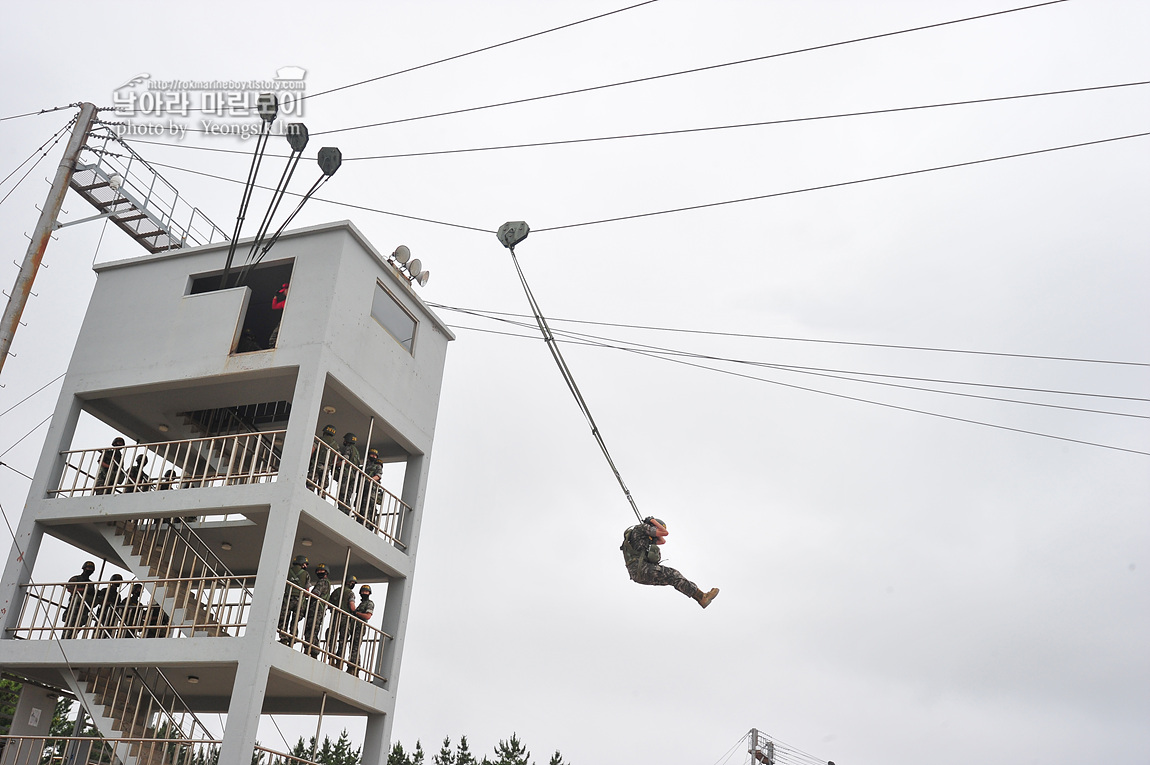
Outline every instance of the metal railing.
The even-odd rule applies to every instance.
[[[65,465],[58,488],[48,492],[48,497],[69,497],[268,482],[276,481],[278,475],[284,430],[270,431],[91,449],[64,451]]]
[[[235,637],[244,635],[250,610],[254,577],[199,576],[126,581],[32,584],[23,585],[25,593],[17,626],[8,629],[10,637],[25,639],[151,638],[204,636]]]
[[[105,129],[91,132],[85,149],[84,162],[79,164],[78,170],[90,172],[94,181],[108,183],[114,176],[120,178],[117,187],[99,201],[102,210],[126,212],[134,209],[142,220],[134,229],[141,234],[147,234],[147,222],[162,231],[168,246],[163,246],[156,240],[152,244],[160,249],[177,248],[189,245],[200,245],[229,240],[227,234],[217,226],[198,208],[193,206],[181,197],[179,191],[135,151],[109,129]]]
[[[117,738],[0,736],[0,765],[105,765],[110,762],[135,763],[141,765],[217,765],[222,739],[197,739],[123,737]],[[256,744],[251,761],[254,765],[319,765],[315,761],[276,751]]]
[[[94,707],[102,707],[102,716],[111,723],[112,729],[131,737],[142,736],[161,739],[200,740],[213,737],[211,732],[190,709],[159,667],[98,667],[77,670],[77,679],[85,684],[86,693]]]
[[[337,451],[316,437],[314,441],[307,478],[307,486],[328,502],[398,548],[405,549],[406,545],[401,541],[406,519],[412,509],[381,485],[378,478],[373,478]]]
[[[112,762],[134,763],[140,765],[205,765],[218,762],[219,749],[222,741],[217,739],[192,740],[175,738],[122,737],[118,738],[0,736],[0,765],[103,765]]]
[[[280,642],[332,666],[370,681],[387,679],[378,672],[378,664],[385,640],[390,639],[390,635],[301,587],[289,582],[286,586],[277,632]]]
[[[312,760],[303,758],[288,754],[280,753],[257,744],[254,749],[254,753],[252,761],[252,765],[318,765]]]

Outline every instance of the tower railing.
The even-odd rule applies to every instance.
[[[306,485],[325,500],[398,548],[405,549],[406,545],[401,541],[407,517],[411,511],[410,507],[382,486],[378,478],[374,478],[316,436],[314,441]]]
[[[48,497],[73,497],[269,482],[277,480],[284,430],[271,431],[97,448],[62,452],[65,462],[58,489],[48,491]]]
[[[385,643],[391,636],[373,625],[299,586],[289,582],[286,586],[277,632],[280,642],[339,669],[371,681],[387,679],[377,672],[379,657]]]
[[[194,636],[240,637],[245,633],[251,605],[251,589],[256,577],[202,576],[123,581],[87,582],[78,587],[74,582],[23,584],[25,594],[16,626],[9,629],[9,637],[24,639],[152,638]],[[117,585],[119,601],[101,597],[106,587]]]
[[[104,738],[73,736],[47,737],[13,736],[0,736],[0,762],[4,765],[101,765],[111,762],[122,762],[118,753],[129,751],[135,752],[126,761],[150,765],[156,763],[186,765],[217,762],[221,739],[200,739],[130,737]]]

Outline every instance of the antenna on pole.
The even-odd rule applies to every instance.
[[[0,372],[8,355],[16,330],[41,263],[73,174],[78,157],[92,126],[97,109],[92,103],[83,103],[71,136],[59,165],[9,299],[0,328]]]

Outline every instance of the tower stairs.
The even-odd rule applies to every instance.
[[[194,741],[210,740],[213,736],[183,701],[159,668],[113,667],[79,668],[64,675],[70,691],[81,700],[91,716],[93,724],[112,745],[114,760],[125,765],[162,765],[173,762],[172,754],[188,747]]]
[[[153,616],[144,626],[166,634],[165,624],[171,624],[173,629],[183,630],[194,636],[225,636],[229,634],[224,622],[214,608],[205,605],[200,598],[203,591],[220,589],[219,581],[234,578],[182,518],[158,520],[121,521],[99,526],[100,533],[118,552],[124,566],[142,580],[162,580],[150,592]],[[162,618],[153,609],[159,607]]]

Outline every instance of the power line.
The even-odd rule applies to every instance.
[[[842,375],[853,375],[945,384],[1000,388],[1031,392],[1059,393],[1065,395],[1095,395],[1061,391],[1042,391],[1038,389],[1015,386],[984,385],[979,383],[932,378],[928,378],[786,364],[716,356],[630,342],[625,346],[609,345],[621,341],[578,333],[561,333],[578,338],[587,344],[622,350],[632,350],[639,349],[667,356],[677,356],[751,366],[755,366],[856,382],[1010,403],[1014,403],[1133,418],[1150,419],[1150,415],[1117,412],[989,396],[893,383],[877,380],[860,379]],[[1148,401],[1130,397],[1136,401]]]
[[[548,321],[676,333],[742,338],[828,344],[944,353],[967,354],[1016,358],[1150,367],[1150,363],[1093,359],[1057,356],[1010,353],[947,348],[833,340],[810,338],[703,330],[561,318],[552,318]],[[479,309],[462,308],[426,301],[429,307],[471,314],[487,318],[494,316],[510,316],[518,318],[531,318],[525,314]],[[1132,398],[1130,400],[1145,401],[1150,399]],[[1112,396],[1103,396],[1109,398],[1127,398]],[[1074,394],[1079,395],[1101,395],[1097,394]]]
[[[545,147],[691,134],[857,117],[991,103],[1149,85],[1150,81],[1134,82],[974,99],[830,114],[721,125],[613,135],[496,145],[353,157],[342,157],[345,162],[380,160]],[[243,150],[132,138],[134,143],[210,152],[247,155]],[[289,155],[272,154],[267,156],[287,159]]]
[[[61,373],[61,374],[28,395],[2,412],[0,412],[0,418],[25,402],[57,381],[64,377],[65,373]]]
[[[1148,136],[1150,132],[1144,132],[1121,136],[993,157],[865,178],[833,183],[718,202],[706,203],[662,210],[534,229],[536,233],[574,228],[644,218],[716,207],[854,185],[870,182],[910,176],[943,170],[953,169],[1089,146]]]
[[[533,229],[536,233],[596,225],[697,210],[848,186],[988,163],[1120,141],[1149,136],[1150,132],[1145,132],[986,158],[865,178],[827,184],[730,200],[688,206]],[[494,233],[489,229],[399,213],[346,202],[315,197],[317,201],[354,209],[489,234]],[[238,184],[244,182],[171,164],[149,162],[153,165]],[[272,190],[264,186],[255,186],[262,189]]]
[[[953,25],[1061,3],[1068,0],[1051,0],[1042,3],[888,32],[733,61],[616,82],[496,103],[374,123],[312,133],[316,136],[389,125],[472,112],[603,90],[628,85],[638,84],[778,58],[791,55],[810,52]]]
[[[664,359],[670,362],[718,372],[725,374],[763,382],[788,388],[816,393],[842,399],[875,405],[902,411],[921,414],[944,419],[1057,440],[1146,456],[1150,456],[1150,452],[1132,449],[1066,437],[966,418],[878,401],[807,387],[742,373],[708,366],[674,358],[664,357],[639,350],[634,350],[630,352]]]
[[[37,151],[43,150],[39,159],[29,167],[25,173],[0,200],[0,204],[6,201],[9,197],[31,173],[48,155],[63,138],[69,128],[77,121],[75,117],[50,138],[51,145],[44,149],[44,144],[33,153],[33,157]],[[26,160],[3,180],[6,181],[25,164],[30,160]]]
[[[33,116],[73,108],[78,108],[82,106],[82,102],[76,102],[71,104],[50,108],[42,109],[42,110],[7,116],[0,118],[0,122],[31,116]]]
[[[0,180],[0,186],[7,181],[14,175],[28,162],[37,155],[35,154],[44,149],[59,135],[65,131],[74,121],[74,120],[66,124],[62,127],[29,155],[29,157],[24,160],[6,176]]]
[[[579,20],[525,35],[432,61],[398,70],[374,77],[311,94],[305,94],[296,99],[298,102],[341,91],[449,62],[510,45],[594,21],[657,2],[659,0],[646,0],[635,4]],[[118,114],[125,115],[142,111],[136,108],[135,110],[117,110]],[[203,112],[212,110],[208,109],[194,109],[188,111]],[[197,129],[192,132],[203,132]]]
[[[54,416],[51,414],[43,420],[24,435],[4,451],[5,452],[0,453],[0,458],[6,455],[20,443],[46,423]]]
[[[410,221],[417,221],[470,231],[477,231],[481,234],[492,234],[492,230],[479,228],[474,225],[469,225],[447,221],[441,221],[417,215],[407,215],[364,205],[356,205],[351,202],[340,201],[321,197],[312,197],[316,201],[321,201],[331,205],[353,209],[359,209],[364,212],[397,217]],[[193,169],[149,160],[148,165],[176,170],[187,173],[230,183],[244,184],[237,179]],[[253,188],[265,191],[275,191],[272,187],[253,183]],[[286,191],[284,196],[295,197],[301,197],[305,195],[292,191]],[[104,152],[110,156],[124,156],[113,152]]]
[[[4,462],[0,461],[0,467],[5,467],[30,480],[33,480],[32,476],[28,475],[8,464]]]
[[[650,4],[659,0],[645,0],[645,1],[604,13],[540,31],[444,58],[335,88],[304,96],[299,99],[301,101],[340,91],[433,66],[502,47],[607,17]]]
[[[947,385],[971,386],[1068,395],[1108,397],[1103,395],[1065,391],[1054,391],[1016,386],[1007,386],[941,379],[894,375],[851,370],[841,370],[766,362],[694,353],[639,344],[616,345],[611,339],[553,331],[554,334],[588,339],[564,340],[573,344],[605,349],[642,353],[668,359],[678,357],[766,368],[852,382],[991,401],[1140,419],[1150,419],[1150,415],[1095,409],[969,393],[847,376],[852,375],[937,383]],[[488,332],[526,339],[536,339],[533,335],[501,332],[459,325],[448,325],[453,329]],[[528,328],[528,323],[510,322],[516,326]],[[1146,399],[1128,398],[1135,401],[1150,401]]]
[[[635,354],[718,373],[780,386],[878,406],[960,422],[1025,434],[1147,456],[1150,456],[1150,452],[1143,451],[1012,427],[984,421],[950,415],[863,398],[785,382],[690,361],[636,348],[618,348]],[[534,335],[523,335],[466,327],[457,328],[536,340]]]

